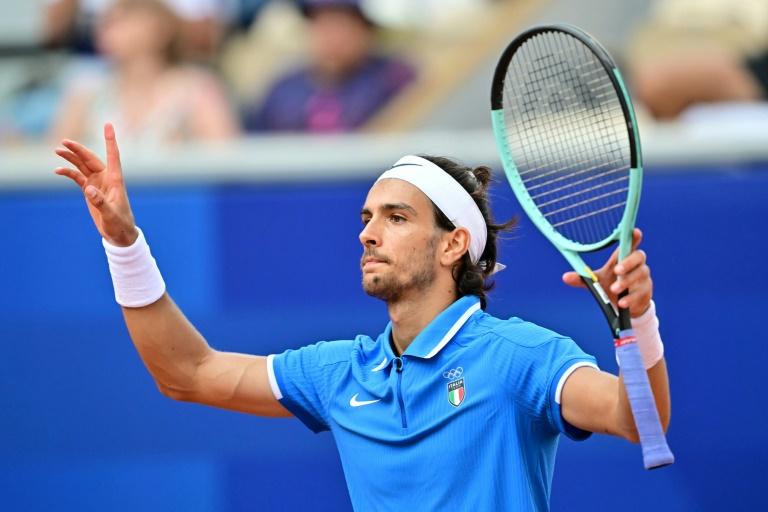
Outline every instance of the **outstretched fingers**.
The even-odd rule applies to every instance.
[[[106,123],[104,127],[104,135],[106,147],[107,163],[110,174],[114,173],[113,175],[118,178],[122,179],[122,172],[119,149],[116,139],[114,126],[110,123]]]
[[[68,149],[64,148],[56,148],[55,153],[60,157],[67,161],[76,167],[81,173],[87,177],[89,177],[93,172],[83,161],[80,157]]]
[[[90,150],[81,144],[75,141],[66,139],[62,141],[62,145],[77,156],[84,166],[86,172],[91,173],[95,173],[103,171],[106,167],[102,161]]]
[[[72,169],[64,167],[59,167],[54,170],[55,174],[66,177],[70,179],[76,183],[80,188],[84,188],[87,182],[87,178],[79,171]]]

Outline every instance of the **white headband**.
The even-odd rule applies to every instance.
[[[472,263],[477,264],[484,250],[487,238],[487,227],[483,216],[474,200],[470,195],[459,183],[440,167],[425,159],[417,156],[408,155],[399,160],[378,178],[377,182],[383,179],[400,179],[413,185],[423,192],[455,226],[466,228],[470,234],[470,242],[469,253]]]

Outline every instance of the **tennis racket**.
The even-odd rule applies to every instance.
[[[631,251],[632,236],[638,208],[642,182],[641,148],[632,105],[618,69],[605,49],[585,32],[568,25],[536,26],[524,32],[508,45],[496,67],[491,92],[492,118],[495,137],[507,177],[516,196],[530,219],[578,273],[597,301],[608,321],[615,341],[616,351],[642,448],[645,468],[649,469],[671,464],[674,458],[666,442],[645,368],[631,327],[629,310],[615,310],[591,269],[583,261],[579,254],[598,250],[619,241],[619,260],[623,260]]]

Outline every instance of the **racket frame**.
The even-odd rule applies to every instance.
[[[615,241],[619,241],[619,260],[624,259],[631,251],[632,232],[636,221],[642,186],[642,162],[640,142],[633,106],[625,84],[619,70],[610,56],[589,34],[573,26],[564,24],[553,24],[533,27],[523,32],[508,45],[500,58],[495,71],[491,93],[492,121],[497,146],[502,154],[502,161],[506,175],[519,201],[529,217],[536,226],[558,249],[582,278],[596,282],[593,272],[577,254],[597,251],[603,249]],[[547,31],[564,32],[580,40],[598,59],[605,69],[616,90],[622,93],[617,95],[626,123],[630,145],[629,189],[623,216],[617,228],[607,237],[600,241],[590,244],[583,244],[570,240],[555,230],[538,209],[522,181],[515,165],[507,143],[507,133],[503,109],[503,87],[509,64],[517,49],[534,36]]]
[[[645,369],[636,343],[626,340],[634,340],[629,311],[624,308],[615,309],[591,268],[581,258],[580,253],[598,251],[618,241],[620,262],[632,251],[632,236],[638,211],[642,185],[642,162],[640,140],[632,102],[621,74],[610,55],[597,41],[584,31],[569,25],[557,24],[532,27],[519,35],[507,46],[499,60],[494,75],[491,93],[492,121],[494,133],[506,176],[518,200],[531,221],[558,250],[580,276],[600,306],[616,341],[616,352],[625,377],[625,382],[643,447],[644,464],[647,470],[672,464],[674,457],[668,447],[662,430]],[[613,84],[625,119],[630,149],[630,160],[628,193],[621,221],[610,235],[595,243],[583,244],[570,240],[555,230],[536,206],[521,179],[509,147],[503,108],[503,94],[507,71],[513,56],[520,46],[536,35],[548,31],[566,33],[581,41],[599,60]],[[634,401],[637,394],[645,395],[646,400]],[[652,403],[648,404],[648,394]],[[626,295],[625,291],[619,297]]]

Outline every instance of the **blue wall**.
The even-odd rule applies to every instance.
[[[297,420],[267,420],[170,401],[159,394],[132,347],[114,301],[101,245],[77,190],[0,191],[0,510],[154,511],[347,510],[349,506],[342,473],[331,436],[310,434]],[[762,265],[768,214],[768,168],[756,166],[702,171],[648,172],[639,222],[646,232],[645,247],[652,265],[673,390],[673,418],[669,439],[679,461],[673,467],[645,473],[637,446],[596,435],[586,443],[561,442],[552,495],[553,510],[664,510],[705,511],[766,509],[763,489],[768,459],[763,373],[768,352],[760,334],[767,303],[768,275]],[[379,332],[386,323],[386,308],[359,290],[358,212],[369,184],[362,181],[330,183],[134,187],[130,190],[136,216],[147,235],[174,298],[216,348],[264,354],[316,341]],[[565,264],[524,219],[515,237],[504,242],[501,259],[510,267],[498,277],[489,310],[500,316],[521,316],[571,335],[609,370],[616,370],[604,320],[585,292],[566,288],[559,282]],[[505,185],[495,188],[497,218],[507,217],[518,210]]]

